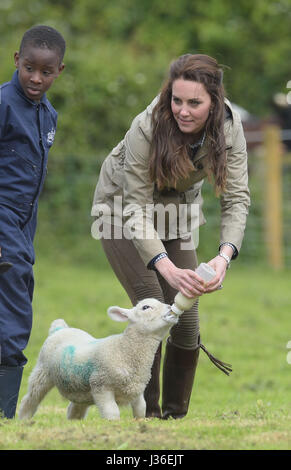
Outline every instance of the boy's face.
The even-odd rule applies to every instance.
[[[53,82],[64,69],[64,64],[59,64],[59,57],[56,51],[45,48],[40,48],[30,46],[26,47],[20,56],[17,51],[14,56],[15,65],[18,70],[18,75],[20,84],[26,96],[30,99],[35,101],[39,101],[45,92],[49,89]]]

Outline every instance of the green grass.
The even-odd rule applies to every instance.
[[[291,331],[289,318],[291,301],[290,272],[284,271],[276,273],[265,267],[242,267],[237,260],[227,274],[223,290],[203,297],[200,302],[201,334],[203,343],[212,354],[233,365],[233,372],[228,378],[213,365],[202,351],[195,381],[188,415],[184,419],[163,421],[154,419],[134,420],[129,409],[122,409],[120,422],[109,422],[101,419],[96,408],[92,406],[86,419],[81,421],[66,421],[67,402],[54,390],[47,395],[33,419],[27,422],[0,420],[0,449],[45,449],[143,450],[223,449],[234,450],[291,449],[291,397],[290,393],[291,365],[287,363],[287,344],[291,337]],[[48,256],[39,255],[35,270],[36,286],[34,302],[34,322],[30,342],[25,354],[28,358],[20,394],[20,400],[26,392],[28,377],[34,365],[40,348],[47,335],[50,324],[55,318],[64,318],[70,325],[86,330],[97,338],[122,331],[125,324],[114,323],[105,313],[109,305],[131,306],[127,296],[113,275],[99,251],[90,263],[78,264],[61,257],[55,261]]]

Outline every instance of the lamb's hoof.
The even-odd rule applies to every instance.
[[[0,274],[2,274],[9,270],[13,265],[12,263],[6,262],[0,262]]]

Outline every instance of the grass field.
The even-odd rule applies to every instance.
[[[86,419],[78,422],[65,420],[67,403],[55,389],[48,394],[33,419],[27,422],[0,420],[0,449],[99,450],[193,450],[197,449],[218,450],[291,450],[291,365],[287,361],[287,343],[291,340],[290,311],[291,302],[290,271],[276,273],[265,267],[249,267],[240,265],[238,260],[227,274],[223,290],[200,298],[200,312],[202,341],[210,352],[222,360],[233,364],[233,372],[228,378],[214,366],[202,351],[192,395],[189,413],[185,419],[163,421],[155,419],[133,420],[129,409],[123,409],[121,422],[107,422],[99,417],[97,409],[92,406]],[[105,313],[109,305],[131,306],[126,295],[102,259],[96,258],[96,268],[92,262],[78,265],[64,259],[53,260],[49,257],[39,256],[35,270],[36,286],[34,302],[34,322],[30,342],[26,352],[28,363],[25,368],[20,399],[26,393],[27,379],[35,363],[38,352],[47,335],[51,321],[57,318],[64,318],[70,325],[86,330],[94,336],[100,337],[121,331],[125,325],[112,322]]]

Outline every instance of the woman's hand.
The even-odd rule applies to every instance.
[[[224,257],[218,255],[207,263],[216,271],[216,275],[206,286],[206,292],[209,293],[214,291],[220,289],[223,281],[225,277],[228,264]],[[232,247],[226,245],[221,249],[220,253],[224,253],[226,255],[231,259],[233,255],[233,251]]]
[[[168,283],[174,288],[179,291],[188,298],[192,298],[203,294],[207,291],[204,286],[205,283],[202,278],[197,275],[193,270],[189,269],[183,269],[176,267],[172,261],[168,258],[164,258],[156,262],[155,267]]]
[[[216,271],[216,275],[211,281],[206,284],[206,292],[209,293],[217,290],[221,288],[221,286],[226,274],[227,264],[226,260],[222,257],[218,255],[207,263]]]

